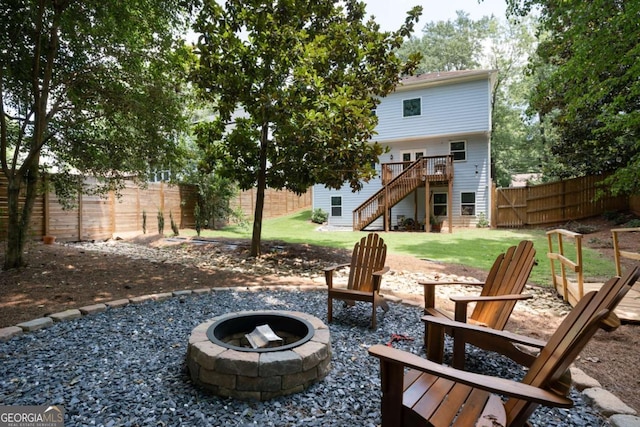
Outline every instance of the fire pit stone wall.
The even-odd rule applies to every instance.
[[[207,335],[208,328],[224,316],[214,318],[194,328],[189,339],[187,354],[187,365],[192,381],[199,386],[217,395],[245,400],[267,400],[280,396],[300,392],[326,376],[330,369],[331,345],[329,329],[320,319],[305,313],[288,311],[278,311],[284,314],[301,318],[309,322],[314,328],[314,333],[310,340],[292,349],[260,353],[240,351],[223,347],[210,341]]]

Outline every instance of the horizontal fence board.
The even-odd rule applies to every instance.
[[[624,210],[629,208],[629,198],[622,196],[613,196],[607,193],[599,184],[604,180],[605,176],[591,176],[581,178],[520,188],[499,188],[494,190],[495,216],[494,223],[497,227],[512,228],[544,225],[582,219],[598,215],[608,211]]]
[[[170,214],[179,228],[193,228],[195,224],[194,208],[198,199],[198,192],[196,186],[184,185],[171,185],[164,183],[149,183],[144,189],[132,182],[126,182],[124,188],[118,190],[117,195],[112,192],[102,196],[95,194],[82,194],[74,208],[68,209],[64,208],[53,191],[38,196],[35,202],[30,223],[29,237],[38,241],[46,234],[55,236],[57,241],[106,240],[120,233],[142,233],[143,213],[146,214],[146,234],[156,234],[158,230],[158,213],[163,212],[165,225],[164,230],[165,234],[172,233],[170,219]],[[284,215],[311,206],[311,190],[300,197],[290,192],[268,189],[265,194],[264,219]],[[0,240],[6,240],[8,219],[7,181],[4,176],[0,176]],[[233,207],[241,206],[246,217],[252,220],[255,203],[255,189],[237,194],[239,195],[230,202]],[[88,188],[95,184],[96,180],[88,179],[83,185]]]

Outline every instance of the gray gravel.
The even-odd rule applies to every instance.
[[[378,361],[366,352],[370,345],[389,342],[392,333],[405,334],[416,340],[393,343],[395,347],[423,355],[421,312],[420,308],[394,304],[388,313],[379,315],[379,325],[376,331],[369,330],[370,306],[362,304],[345,311],[338,303],[330,329],[333,347],[332,370],[325,380],[298,394],[263,402],[245,402],[211,396],[192,386],[185,367],[185,356],[188,337],[195,326],[215,316],[231,311],[261,309],[301,310],[326,321],[326,292],[286,290],[252,292],[224,290],[205,295],[173,298],[167,301],[131,305],[75,320],[56,324],[49,328],[20,336],[0,344],[0,405],[59,404],[65,407],[65,426],[376,426],[380,424],[380,386]],[[581,393],[573,391],[571,396],[577,406],[569,410],[542,408],[537,410],[532,419],[534,426],[600,426],[608,424],[584,402]],[[500,376],[519,378],[524,374],[519,366],[496,356],[469,348],[468,362]]]

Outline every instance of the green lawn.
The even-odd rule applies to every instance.
[[[381,233],[388,246],[389,253],[411,255],[418,258],[465,265],[482,269],[488,271],[497,255],[524,239],[532,240],[536,249],[538,265],[534,267],[530,278],[531,282],[543,285],[551,285],[550,263],[546,257],[548,245],[544,230],[520,229],[516,230],[464,229],[459,229],[450,234],[446,231],[442,233],[397,232]],[[308,209],[292,215],[263,221],[262,240],[279,240],[292,243],[307,243],[312,245],[350,249],[366,232],[334,231],[317,231],[318,225],[310,221],[311,213]],[[585,267],[585,281],[590,282],[589,278],[595,278],[600,281],[615,274],[614,262],[603,258],[596,250],[583,248],[583,263]],[[251,227],[229,226],[222,230],[203,230],[201,236],[212,237],[251,238]],[[565,245],[565,250],[569,257],[573,257],[572,245]]]

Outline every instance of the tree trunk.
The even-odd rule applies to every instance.
[[[261,131],[260,150],[260,165],[257,178],[257,186],[256,203],[254,213],[253,231],[251,245],[251,250],[250,255],[254,257],[259,257],[261,254],[261,234],[263,213],[266,185],[266,169],[267,157],[268,135],[268,125],[264,124]]]
[[[27,170],[25,180],[21,174],[14,175],[9,177],[8,190],[8,223],[7,244],[3,269],[7,270],[24,266],[25,262],[23,257],[24,247],[29,229],[30,220],[37,193],[38,177],[38,166],[36,161],[36,165]],[[26,192],[24,201],[21,208],[20,201],[21,187],[24,180],[26,183]]]

